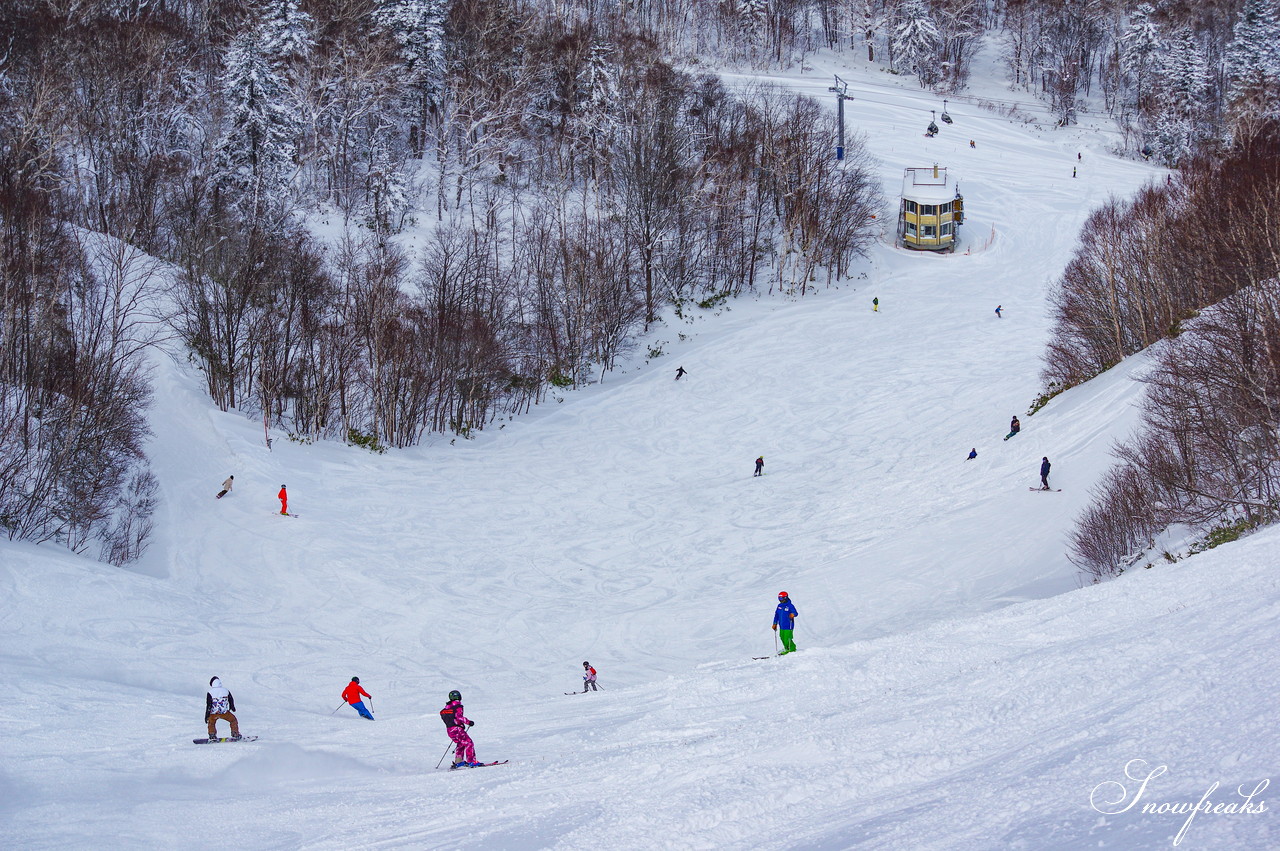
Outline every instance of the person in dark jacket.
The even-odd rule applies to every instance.
[[[762,455],[755,460],[755,468],[753,476],[754,477],[763,475],[764,460]]]
[[[1043,490],[1049,490],[1050,488],[1048,481],[1048,478],[1051,466],[1047,456],[1042,458],[1042,462],[1040,466],[1040,476]]]
[[[1020,432],[1020,422],[1016,415],[1011,418],[1010,427],[1010,433],[1003,439],[1008,440]]]
[[[209,739],[217,738],[216,729],[216,721],[225,720],[230,724],[231,738],[238,739],[240,735],[237,718],[234,714],[235,706],[233,695],[221,683],[217,676],[210,678],[208,691],[206,695],[206,706],[205,717]]]
[[[977,456],[976,447],[972,448],[966,460],[974,460]]]
[[[786,591],[781,591],[778,596],[779,603],[776,610],[772,628],[779,633],[783,647],[778,655],[784,655],[797,649],[793,639],[794,621],[798,613]]]
[[[687,371],[682,367],[684,366],[679,366],[676,373],[675,380],[679,380],[682,376],[686,374]]]

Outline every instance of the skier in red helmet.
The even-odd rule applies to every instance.
[[[784,646],[778,655],[784,655],[797,650],[793,638],[794,621],[798,613],[786,591],[781,591],[778,595],[779,602],[776,610],[772,628],[778,632]]]

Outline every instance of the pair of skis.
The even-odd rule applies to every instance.
[[[501,760],[486,763],[482,763],[475,765],[451,765],[449,770],[460,770],[473,768],[486,767],[505,764],[509,762],[509,760]]]

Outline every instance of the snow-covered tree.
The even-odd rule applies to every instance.
[[[922,85],[933,85],[939,78],[938,50],[941,38],[923,0],[906,0],[899,8],[891,39],[891,51],[895,65],[908,68],[917,75]]]
[[[375,25],[394,40],[399,48],[399,57],[405,71],[405,82],[414,94],[416,122],[420,131],[424,129],[430,114],[438,108],[444,87],[445,45],[444,20],[446,12],[446,0],[385,0],[374,13]],[[416,147],[422,152],[420,142]]]
[[[618,125],[617,104],[618,70],[609,57],[616,51],[612,44],[596,42],[591,45],[588,55],[577,81],[578,102],[575,106],[582,135],[593,150],[600,151],[607,150],[616,134]]]
[[[393,155],[388,143],[393,136],[394,127],[381,123],[370,136],[370,146],[366,193],[369,200],[371,225],[380,232],[396,232],[410,203],[409,181],[402,169],[403,160]]]
[[[1237,128],[1256,120],[1280,115],[1280,29],[1275,0],[1246,0],[1225,55],[1225,67],[1227,82],[1227,106],[1232,125]]]
[[[1127,27],[1120,38],[1120,53],[1123,70],[1132,80],[1135,87],[1135,106],[1140,111],[1144,109],[1149,92],[1148,77],[1158,62],[1163,43],[1158,27],[1152,17],[1155,11],[1149,3],[1142,3],[1134,10]]]
[[[748,43],[757,44],[763,44],[768,37],[769,0],[740,0],[738,8],[738,15],[743,35]]]
[[[297,0],[269,0],[264,9],[264,16],[261,24],[262,44],[265,53],[284,70],[307,61],[314,46],[311,30],[313,23],[311,16],[302,11]]]
[[[276,209],[285,200],[294,168],[294,160],[300,122],[285,82],[266,51],[261,31],[256,29],[236,38],[227,52],[221,86],[227,107],[226,126],[215,151],[216,180],[220,187],[233,195],[233,202],[243,214],[256,216],[262,209]]]
[[[1161,64],[1158,91],[1158,115],[1155,122],[1154,137],[1155,149],[1168,166],[1172,166],[1187,155],[1194,152],[1201,141],[1209,136],[1207,117],[1209,108],[1210,80],[1207,62],[1201,45],[1190,28],[1182,28],[1175,35]]]

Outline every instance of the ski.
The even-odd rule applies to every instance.
[[[753,660],[762,660],[767,659],[774,658],[774,656],[762,656],[763,657],[752,657]],[[778,655],[780,654],[775,654],[775,656]]]
[[[257,740],[258,736],[253,736],[230,737],[210,738],[198,738],[193,740],[193,743],[198,744],[220,743],[233,742],[249,742]]]
[[[488,767],[498,765],[505,764],[510,760],[502,760],[487,763],[483,763],[475,765],[451,765],[449,770],[457,770],[481,767]]]
[[[1063,490],[1061,488],[1055,489],[1048,488],[1029,487],[1029,491],[1052,492],[1060,492]]]

